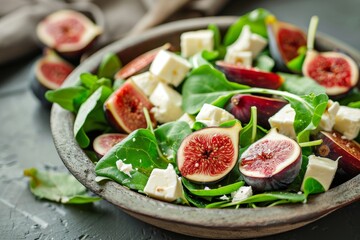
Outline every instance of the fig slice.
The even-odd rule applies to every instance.
[[[93,142],[93,148],[97,155],[100,157],[104,156],[113,146],[120,142],[129,135],[125,134],[117,133],[105,133],[96,137]]]
[[[177,152],[177,160],[178,168],[182,176],[191,181],[202,183],[212,183],[220,180],[228,174],[232,170],[236,163],[238,158],[239,138],[239,133],[241,129],[241,125],[237,122],[234,126],[226,128],[224,127],[208,127],[192,133],[183,140]]]
[[[223,61],[217,61],[216,64],[219,69],[223,72],[229,80],[235,82],[253,87],[257,87],[271,89],[277,89],[283,84],[284,80],[280,75],[270,72],[263,71],[255,68],[251,68],[245,67],[241,65],[227,63]]]
[[[128,63],[118,71],[115,75],[115,79],[126,79],[142,71],[148,67],[152,62],[155,58],[157,54],[160,50],[167,50],[171,48],[171,43],[167,43],[162,46],[151,50],[137,57]]]
[[[235,118],[239,119],[242,123],[246,123],[250,122],[251,114],[250,110],[252,106],[257,106],[257,112],[258,116],[257,120],[259,125],[265,128],[270,128],[269,124],[268,119],[276,113],[283,107],[289,103],[284,100],[247,94],[237,94],[232,97],[230,101],[226,107],[226,110],[233,114]]]
[[[345,94],[346,93],[356,86],[359,78],[359,70],[358,66],[353,59],[346,55],[342,53],[338,52],[325,52],[319,53],[313,50],[307,51],[302,70],[304,76],[310,77],[325,88],[328,95],[333,97]]]
[[[322,139],[323,143],[319,146],[317,146],[315,150],[317,155],[323,157],[329,158],[333,160],[339,159],[339,168],[343,169],[347,173],[352,176],[354,176],[360,173],[360,144],[353,140],[349,140],[343,137],[343,135],[336,131],[330,132],[320,131],[316,136],[317,139]]]
[[[143,109],[146,108],[149,112],[152,123],[154,128],[156,125],[156,121],[153,115],[150,110],[153,106],[144,93],[136,85],[132,80],[127,80],[124,84],[113,93],[106,101],[104,105],[106,115],[110,123],[117,129],[126,133],[129,133],[137,129],[142,128],[146,128],[147,124]]]
[[[300,171],[302,159],[301,149],[297,142],[281,134],[279,134],[275,128],[272,128],[266,136],[252,144],[242,155],[240,160],[239,169],[243,176],[246,183],[251,186],[257,191],[277,190],[284,188],[294,180]]]
[[[37,26],[36,32],[39,40],[48,47],[54,49],[59,53],[71,56],[72,55],[79,55],[84,52],[102,32],[102,29],[91,21],[88,17],[77,11],[71,10],[59,10],[44,18]]]
[[[279,21],[272,15],[267,17],[266,21],[268,37],[269,37],[269,46],[271,55],[275,61],[276,66],[279,70],[288,72],[290,71],[287,66],[287,63],[295,58],[299,55],[299,49],[302,47],[306,47],[307,42],[306,35],[300,28],[292,24],[280,21]]]

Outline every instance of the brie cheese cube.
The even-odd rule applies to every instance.
[[[150,67],[150,72],[161,79],[162,79],[167,83],[172,85],[176,87],[181,83],[189,71],[191,67],[190,63],[185,59],[173,53],[166,50],[160,50],[153,61]]]
[[[236,191],[232,193],[231,194],[232,198],[232,202],[239,202],[244,200],[248,198],[253,195],[252,189],[251,186],[242,186]]]
[[[190,57],[203,50],[205,50],[212,51],[214,47],[214,35],[213,31],[209,30],[197,30],[199,31],[194,31],[182,33],[180,37],[181,55],[186,58]]]
[[[195,122],[195,118],[189,114],[188,113],[184,113],[177,121],[183,121],[187,123],[189,123],[187,124],[191,127],[189,128],[192,128]]]
[[[235,118],[232,114],[221,108],[208,104],[205,103],[196,117],[196,121],[201,122],[207,125],[208,126],[218,126],[223,123],[227,121],[235,119]]]
[[[149,98],[150,102],[155,106],[151,110],[155,118],[158,122],[163,123],[177,120],[183,113],[183,111],[181,107],[182,103],[182,96],[175,90],[169,86],[164,83],[159,82]]]
[[[234,64],[242,65],[246,67],[251,67],[252,65],[252,53],[249,51],[227,51],[226,55],[225,56],[224,61],[229,63]]]
[[[170,202],[174,201],[179,198],[182,198],[183,192],[181,181],[178,177],[172,165],[170,163],[166,169],[160,169],[156,168],[152,170],[150,176],[144,189],[144,192],[149,196],[161,200],[165,201]]]
[[[131,173],[132,169],[133,171],[132,164],[127,164],[122,161],[123,160],[118,160],[117,162],[116,160],[116,165],[118,170],[126,174],[130,177],[131,177],[130,171]]]
[[[360,109],[357,109],[344,106],[340,106],[340,107],[336,115],[334,129],[339,132],[343,134],[347,139],[351,140],[357,137],[359,133],[360,129]]]
[[[289,103],[282,108],[268,120],[271,127],[272,128],[277,128],[279,133],[289,137],[293,139],[296,139],[296,133],[294,127],[295,114],[296,114],[294,109],[293,109]]]
[[[335,161],[327,158],[319,157],[318,157],[314,155],[309,155],[309,160],[306,171],[304,176],[304,180],[301,187],[301,190],[304,191],[304,184],[305,180],[309,177],[316,179],[323,186],[326,192],[328,190],[332,182],[336,172],[338,166],[338,162],[337,160]]]
[[[328,103],[327,108],[323,114],[321,118],[321,120],[319,124],[319,128],[325,131],[332,131],[333,127],[334,126],[337,113],[340,107],[339,103],[338,102],[334,102],[331,100],[329,100]]]
[[[249,51],[252,53],[252,57],[254,58],[265,48],[268,43],[266,39],[261,36],[257,34],[252,33],[249,26],[245,25],[242,30],[238,38],[232,45],[228,46],[227,51],[234,51],[236,52]]]
[[[157,85],[159,83],[160,79],[159,79],[154,75],[148,71],[131,77],[132,81],[145,93],[145,95],[149,97],[150,96]]]

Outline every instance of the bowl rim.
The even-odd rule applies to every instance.
[[[87,188],[101,197],[131,214],[148,217],[181,224],[186,224],[204,228],[208,227],[232,230],[236,228],[257,228],[275,226],[280,226],[286,224],[308,223],[320,218],[337,209],[347,205],[360,199],[360,174],[344,183],[324,193],[309,198],[308,204],[283,205],[270,208],[242,209],[204,209],[172,204],[153,199],[128,189],[113,181],[108,181],[104,183],[96,183],[95,176],[94,165],[77,143],[74,137],[73,131],[74,115],[54,103],[51,112],[51,129],[55,146],[61,159],[70,172]],[[205,28],[211,22],[221,27],[228,26],[237,20],[237,16],[210,17],[184,20],[173,22],[159,26],[145,32],[140,35],[128,37],[113,43],[96,52],[77,67],[67,79],[63,86],[70,86],[76,82],[80,73],[91,70],[96,68],[105,54],[109,52],[118,52],[143,41],[165,33]],[[334,46],[348,52],[359,64],[360,60],[360,53],[355,49],[325,34],[318,34],[317,39],[326,47]]]

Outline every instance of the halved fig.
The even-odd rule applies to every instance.
[[[226,107],[226,110],[233,114],[235,118],[239,119],[243,123],[248,123],[250,120],[251,114],[250,110],[252,106],[257,106],[257,113],[258,117],[257,120],[259,125],[265,128],[270,128],[269,124],[268,119],[272,116],[288,103],[287,101],[279,99],[265,97],[252,95],[248,94],[237,94],[232,97],[230,101]]]
[[[302,47],[306,47],[307,42],[306,35],[300,28],[292,24],[280,21],[278,21],[274,16],[270,16],[266,18],[267,31],[269,39],[269,46],[271,55],[275,61],[277,68],[282,71],[290,71],[287,66],[287,63],[295,58],[299,55],[299,49]]]
[[[102,29],[91,21],[88,17],[77,11],[71,10],[59,10],[49,15],[40,22],[37,26],[36,32],[39,39],[43,44],[50,48],[54,49],[58,52],[67,56],[78,56],[86,50],[102,32]]]
[[[100,157],[104,156],[113,146],[120,142],[129,135],[125,134],[117,133],[104,133],[106,134],[102,134],[96,137],[93,142],[93,148],[94,150],[97,154]]]
[[[316,136],[317,139],[321,139],[324,141],[320,146],[316,147],[316,153],[318,156],[325,157],[335,160],[339,159],[339,168],[343,169],[347,173],[352,176],[354,176],[360,173],[360,144],[353,140],[349,140],[343,137],[340,133],[335,131],[330,132],[320,131]]]
[[[152,62],[160,50],[167,50],[171,48],[171,44],[167,43],[162,46],[158,48],[149,51],[137,57],[128,63],[118,71],[115,75],[115,79],[126,79],[132,76],[145,70]]]
[[[222,127],[208,127],[192,133],[183,140],[177,152],[177,162],[179,170],[182,176],[191,181],[202,183],[212,183],[222,179],[225,176],[232,170],[236,163],[238,158],[239,138],[239,133],[241,129],[240,123],[236,123],[233,127],[226,128]]]
[[[44,54],[35,64],[34,71],[35,75],[35,79],[32,81],[31,88],[34,94],[41,102],[45,104],[49,104],[47,100],[45,99],[44,95],[47,90],[52,90],[56,89],[60,87],[67,77],[73,70],[74,66],[69,63],[56,54],[53,50],[49,49],[45,49]]]
[[[239,169],[248,185],[252,186],[255,190],[260,191],[275,190],[284,188],[294,180],[300,171],[302,159],[301,149],[297,142],[281,134],[279,134],[275,128],[272,128],[266,136],[252,144],[242,155],[240,160]]]
[[[257,87],[271,89],[277,89],[283,84],[284,80],[280,75],[270,72],[263,71],[255,68],[251,68],[245,67],[241,65],[227,63],[223,61],[217,61],[216,64],[219,69],[223,72],[229,80],[235,82],[253,87]]]
[[[124,84],[113,93],[106,101],[104,105],[106,115],[110,123],[117,129],[124,132],[129,133],[139,128],[146,128],[147,124],[144,113],[143,109],[146,108],[149,112],[152,123],[155,128],[156,124],[156,121],[153,115],[150,111],[153,106],[144,93],[134,84],[132,80],[127,80]]]
[[[313,50],[311,50],[306,53],[306,57],[303,66],[302,70],[304,75],[313,79],[322,86],[326,88],[326,93],[330,96],[336,96],[344,94],[351,90],[357,84],[359,77],[359,70],[358,66],[353,59],[346,55],[342,53],[338,52],[327,52],[319,53]]]

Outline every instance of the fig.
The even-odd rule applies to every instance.
[[[243,123],[248,123],[250,120],[251,114],[250,110],[252,106],[257,106],[257,114],[258,116],[257,120],[259,125],[265,128],[269,129],[270,127],[268,119],[272,116],[288,103],[287,101],[279,99],[265,97],[252,95],[248,94],[238,94],[233,96],[228,104],[227,103],[226,110],[229,111],[232,115]]]
[[[41,43],[48,47],[53,49],[63,55],[70,57],[79,56],[94,43],[95,39],[100,35],[102,31],[100,27],[95,24],[87,17],[78,11],[70,10],[59,10],[49,15],[39,22],[36,30],[37,36]]]
[[[121,141],[129,135],[118,133],[105,133],[96,137],[93,142],[93,148],[97,155],[100,157],[104,156],[112,147]]]
[[[278,133],[276,129],[272,128],[266,136],[253,143],[242,155],[240,159],[239,169],[243,176],[245,181],[248,185],[252,186],[254,190],[259,191],[276,190],[284,188],[294,180],[300,171],[302,159],[301,149],[297,142],[290,138]]]
[[[343,171],[352,176],[354,176],[360,173],[360,144],[353,140],[348,139],[343,137],[343,135],[336,131],[329,132],[321,131],[316,135],[316,139],[322,139],[323,143],[315,148],[316,153],[318,156],[325,157],[335,160],[339,159],[339,166]]]
[[[124,84],[113,93],[106,101],[104,105],[105,111],[106,116],[109,121],[109,123],[117,129],[126,133],[129,133],[139,128],[146,128],[147,124],[143,109],[146,108],[149,112],[151,120],[154,128],[156,125],[156,121],[153,115],[150,111],[153,106],[144,93],[136,85],[132,80],[127,80]]]
[[[201,183],[213,183],[220,180],[228,174],[234,167],[238,159],[239,137],[239,133],[241,129],[241,125],[237,122],[233,127],[208,127],[194,132],[186,137],[181,143],[177,153],[177,163],[179,171],[183,177],[191,181]]]
[[[340,96],[346,93],[356,86],[359,78],[359,70],[357,65],[353,59],[346,55],[342,53],[338,52],[326,52],[318,53],[317,51],[311,50],[307,51],[302,70],[304,75],[313,79],[325,88],[328,95],[333,97]]]
[[[45,49],[44,52],[43,57],[36,61],[34,68],[35,79],[32,81],[31,88],[34,94],[40,101],[46,105],[52,105],[44,98],[46,90],[52,90],[56,89],[60,87],[67,77],[73,70],[74,66],[69,63],[56,54],[53,50],[49,49]]]
[[[267,31],[269,39],[269,45],[270,53],[274,60],[277,68],[282,71],[290,71],[287,66],[287,63],[295,58],[299,55],[299,49],[302,47],[306,47],[307,43],[306,34],[301,29],[294,25],[286,22],[278,21],[274,16],[270,16],[266,18]]]
[[[118,71],[115,75],[115,79],[126,79],[132,76],[145,70],[152,62],[160,50],[167,50],[171,48],[171,44],[167,43],[162,46],[158,48],[154,49],[151,50],[137,57],[128,63]]]
[[[235,82],[253,87],[257,87],[271,89],[277,89],[283,84],[284,80],[280,75],[270,72],[263,71],[255,68],[251,68],[236,64],[232,64],[221,61],[217,61],[216,64],[219,69],[223,72],[230,81]]]

